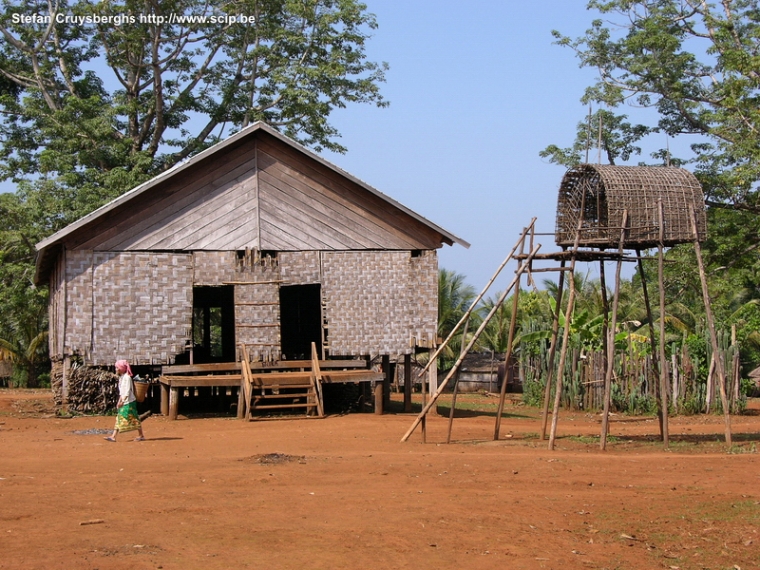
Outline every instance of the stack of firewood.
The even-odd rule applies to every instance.
[[[69,377],[68,398],[69,410],[81,413],[99,414],[114,408],[118,399],[118,376],[112,372],[98,368],[81,366],[71,370]]]

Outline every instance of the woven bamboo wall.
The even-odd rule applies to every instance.
[[[437,255],[435,250],[422,251],[420,257],[412,257],[410,261],[411,267],[411,273],[409,285],[410,289],[409,296],[411,300],[409,320],[410,326],[410,333],[418,345],[430,347],[434,346],[437,332],[438,310],[438,264]]]
[[[109,365],[119,358],[125,358],[135,364],[168,363],[179,353],[183,352],[190,332],[192,297],[192,260],[189,254],[95,252],[83,250],[67,252],[66,319],[64,353],[81,355],[89,365]]]
[[[405,354],[412,352],[411,339],[425,345],[435,338],[437,319],[437,257],[435,251],[425,251],[414,257],[407,251],[281,252],[272,259],[241,256],[234,252],[195,252],[191,254],[116,252],[68,251],[65,258],[66,278],[55,290],[51,312],[65,307],[65,324],[56,324],[65,355],[80,354],[89,365],[111,365],[116,358],[125,358],[136,364],[167,364],[184,351],[191,334],[193,285],[234,285],[236,342],[249,344],[253,358],[279,359],[280,336],[279,321],[279,288],[281,284],[291,285],[321,283],[329,334],[330,355]]]
[[[68,355],[77,354],[89,357],[92,350],[92,329],[93,315],[92,274],[93,252],[89,250],[70,250],[65,252],[66,275],[65,294],[65,337],[63,345],[63,354]]]
[[[582,164],[565,173],[559,190],[555,239],[559,246],[573,246],[579,221],[583,220],[579,245],[589,247],[618,247],[624,210],[627,214],[625,244],[627,248],[646,248],[656,246],[659,240],[659,203],[663,208],[664,245],[669,246],[693,241],[689,209],[693,208],[697,217],[697,226],[700,242],[706,238],[706,220],[702,188],[693,174],[680,168],[665,167],[594,165]]]
[[[329,346],[331,355],[390,354],[407,354],[412,352],[410,337],[434,336],[437,322],[437,306],[434,318],[430,306],[437,303],[437,263],[434,252],[423,262],[411,257],[409,252],[385,251],[358,251],[354,252],[324,252],[322,268],[323,276],[323,291],[329,327]]]
[[[62,358],[64,345],[66,296],[66,272],[65,255],[60,255],[57,260],[51,273],[49,283],[49,333],[48,337],[49,349],[49,354],[53,360]]]

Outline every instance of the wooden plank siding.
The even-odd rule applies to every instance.
[[[141,232],[150,231],[150,227],[160,225],[168,216],[181,215],[182,209],[199,199],[207,192],[211,191],[239,177],[246,171],[251,169],[251,164],[255,159],[255,149],[248,145],[240,145],[216,161],[210,161],[168,179],[152,192],[142,194],[130,201],[128,210],[118,209],[107,213],[68,237],[65,244],[69,249],[80,248],[88,249],[115,250]]]
[[[317,184],[306,176],[259,150],[259,163],[261,170],[259,177],[263,190],[282,200],[294,208],[304,212],[309,212],[316,222],[324,224],[335,229],[345,242],[345,249],[377,249],[390,248],[391,243],[400,249],[415,249],[419,244],[405,236],[400,239],[396,232],[391,233],[370,213],[321,184]]]
[[[252,207],[256,207],[255,194],[256,170],[252,163],[256,153],[247,153],[239,158],[245,161],[230,172],[225,173],[219,178],[209,180],[212,174],[207,175],[187,186],[184,192],[171,194],[173,199],[156,204],[149,215],[133,221],[134,225],[125,229],[122,235],[99,245],[98,248],[115,249],[192,249],[194,248],[177,246],[176,242],[183,240],[187,241],[203,229],[213,227],[211,223],[223,229],[226,222],[225,216],[241,204],[248,204]],[[232,218],[238,214],[233,212]]]
[[[416,220],[374,194],[370,193],[321,164],[307,160],[299,153],[266,133],[261,132],[257,145],[260,153],[266,154],[297,171],[306,179],[330,189],[335,197],[339,196],[356,207],[356,212],[366,212],[365,219],[377,220],[389,231],[395,231],[399,237],[406,236],[414,242],[414,246],[408,246],[398,249],[436,249],[442,246],[441,235],[430,228],[425,227]]]

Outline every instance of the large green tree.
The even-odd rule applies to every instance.
[[[576,139],[570,147],[548,146],[541,154],[556,163],[571,166],[585,160],[585,152],[594,163],[600,154],[606,162],[624,161],[641,154],[645,141],[658,143],[646,163],[682,165],[694,171],[704,188],[708,210],[708,240],[704,245],[716,314],[722,328],[756,322],[757,304],[748,302],[760,298],[760,138],[760,10],[756,0],[591,0],[587,8],[599,14],[583,36],[573,39],[554,31],[558,43],[575,51],[581,66],[598,70],[597,82],[587,88],[581,101],[597,108],[592,117],[579,121]],[[667,265],[667,296],[698,316],[704,314],[691,247],[674,247],[667,256],[676,263]],[[736,313],[737,291],[742,291],[742,312]],[[639,124],[629,120],[629,115],[637,117]],[[679,141],[665,144],[666,139]]]
[[[232,2],[181,0],[150,2],[127,0],[0,0],[0,180],[15,183],[17,191],[0,200],[0,216],[8,222],[0,233],[0,253],[3,265],[0,277],[0,338],[12,339],[11,317],[32,323],[45,296],[29,288],[34,252],[34,243],[118,195],[253,122],[262,119],[308,147],[342,152],[338,131],[328,122],[332,110],[354,103],[387,104],[379,91],[387,65],[368,60],[364,49],[377,21],[358,0],[236,0]]]
[[[649,133],[660,132],[672,137],[689,135],[694,140],[688,156],[676,157],[691,164],[703,182],[710,203],[760,213],[756,188],[760,175],[760,10],[755,0],[726,0],[710,3],[703,0],[592,0],[587,7],[602,16],[594,21],[583,37],[572,39],[554,31],[558,43],[574,49],[582,66],[596,68],[599,80],[586,90],[582,101],[616,109],[628,103],[655,111],[656,124],[632,125],[626,121],[627,116],[604,111],[603,152],[626,159],[641,150],[635,144]],[[575,146],[570,149],[547,148],[545,154],[560,162],[563,158],[580,159],[580,150],[588,145],[596,148],[599,137],[595,129],[599,122],[595,117],[590,130],[582,126]],[[667,155],[662,149],[654,155],[661,160]]]

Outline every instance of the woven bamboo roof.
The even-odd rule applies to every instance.
[[[623,213],[627,211],[627,217],[624,247],[628,249],[643,249],[656,246],[659,241],[659,204],[662,202],[664,239],[662,244],[669,246],[693,241],[692,225],[690,221],[690,207],[694,210],[697,220],[697,228],[700,243],[706,236],[706,220],[702,187],[692,173],[676,167],[624,166],[582,164],[569,170],[564,176],[559,190],[555,240],[559,246],[573,246],[581,217],[582,221],[579,246],[618,248],[623,221]]]

